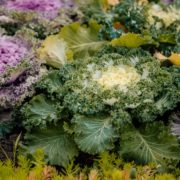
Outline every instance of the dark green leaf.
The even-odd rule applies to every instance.
[[[85,116],[77,116],[74,118],[75,128],[75,140],[81,150],[87,152],[91,154],[94,154],[102,152],[106,150],[109,150],[113,148],[113,143],[116,138],[117,135],[111,123],[111,121],[110,117],[101,116],[97,117]]]
[[[149,163],[153,162],[157,164],[164,164],[166,159],[167,160],[179,160],[180,158],[180,149],[176,137],[172,136],[168,128],[166,127],[161,123],[157,122],[157,123],[148,124],[138,129],[131,125],[123,129],[123,132],[121,138],[121,149],[120,153],[125,157],[132,160],[135,160],[141,163]]]
[[[26,134],[25,138],[27,141],[27,147],[26,145],[27,150],[29,153],[33,153],[38,149],[43,149],[48,157],[49,162],[54,165],[66,166],[74,157],[78,155],[78,150],[74,142],[71,137],[64,132],[62,123],[58,126],[54,127],[48,127],[48,129],[42,129],[44,130],[38,129],[36,129],[31,132],[32,133]]]

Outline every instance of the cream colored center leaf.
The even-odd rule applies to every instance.
[[[95,76],[93,76],[94,81],[95,81],[100,85],[107,89],[111,89],[115,87],[122,91],[127,92],[128,88],[129,87],[133,85],[134,85],[140,81],[141,77],[141,75],[137,73],[136,69],[133,67],[125,65],[120,65],[122,66],[112,66],[108,67],[105,71],[101,72],[101,75]],[[99,74],[99,71],[98,72]]]

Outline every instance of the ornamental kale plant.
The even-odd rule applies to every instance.
[[[49,158],[50,163],[65,166],[73,157],[77,156],[79,151],[94,155],[106,151],[112,150],[127,159],[134,160],[140,163],[148,163],[152,162],[166,167],[171,160],[177,163],[180,158],[179,150],[179,145],[176,138],[170,132],[170,128],[161,121],[161,117],[165,112],[174,108],[180,100],[180,88],[177,82],[177,76],[180,72],[173,66],[169,69],[163,68],[159,62],[148,54],[138,49],[129,50],[129,55],[125,56],[115,53],[98,53],[98,56],[94,56],[87,58],[74,60],[73,62],[66,64],[58,70],[53,70],[37,84],[37,90],[42,93],[34,97],[21,108],[21,118],[28,131],[26,135],[26,147],[27,153],[32,153],[39,147],[43,148]]]

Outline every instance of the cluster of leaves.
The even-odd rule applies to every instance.
[[[153,49],[161,51],[166,55],[170,55],[172,51],[175,52],[179,52],[179,16],[180,18],[179,11],[179,7],[176,2],[172,3],[169,7],[162,4],[156,4],[150,1],[132,0],[124,0],[113,6],[109,6],[108,8],[103,7],[105,6],[104,1],[90,1],[89,3],[81,5],[81,8],[85,15],[85,19],[89,21],[89,18],[94,19],[103,26],[100,30],[99,37],[106,40],[111,40],[115,38],[119,38],[122,34],[126,34],[128,32],[139,34],[143,36],[146,35],[150,36],[156,43],[154,44]],[[93,8],[86,8],[92,5]],[[151,45],[151,50],[152,51]]]
[[[41,60],[45,61],[46,64],[51,66],[55,68],[59,68],[64,64],[73,59],[81,58],[85,58],[93,55],[96,51],[101,49],[108,42],[100,40],[99,41],[98,34],[101,26],[96,22],[94,21],[90,21],[88,25],[81,26],[80,22],[73,23],[62,28],[58,35],[55,35],[47,37],[45,41],[43,42],[42,46],[39,50],[39,56]]]
[[[26,97],[33,95],[34,91],[33,85],[39,80],[44,71],[40,72],[40,64],[37,59],[38,59],[34,50],[38,44],[36,39],[32,38],[31,33],[30,35],[28,31],[24,30],[22,32],[18,31],[15,36],[10,36],[2,35],[1,38],[3,43],[1,45],[1,59],[0,59],[2,70],[1,68],[0,81],[0,110],[2,113],[4,109],[11,109],[16,106],[22,103]]]
[[[121,179],[127,180],[132,179],[152,179],[159,180],[163,179],[174,180],[179,178],[179,169],[174,170],[172,173],[162,173],[160,169],[155,165],[151,164],[144,166],[139,166],[132,163],[125,163],[114,154],[102,153],[94,165],[90,168],[80,168],[79,165],[74,165],[73,161],[64,168],[59,172],[52,166],[47,166],[45,162],[45,157],[42,150],[37,150],[29,160],[23,156],[18,156],[17,160],[17,167],[10,159],[5,162],[0,162],[0,179],[27,180],[25,179],[34,180],[47,180],[45,179],[59,180],[68,179],[66,180],[79,179],[77,180],[86,179],[91,179],[95,180],[102,179],[108,179],[112,180]]]
[[[179,85],[177,82],[177,76],[180,72],[177,66],[173,66],[169,69],[161,67],[159,62],[148,53],[139,48],[130,50],[123,48],[117,48],[109,47],[111,51],[116,49],[116,53],[103,54],[108,48],[101,50],[97,55],[88,58],[78,59],[61,67],[60,70],[53,70],[37,84],[37,88],[38,92],[44,92],[34,97],[21,108],[22,117],[25,127],[30,131],[25,138],[27,143],[25,148],[29,154],[34,152],[36,148],[42,147],[49,157],[49,163],[64,166],[82,151],[94,155],[105,151],[112,150],[117,152],[126,159],[134,160],[139,163],[148,163],[152,162],[165,166],[173,160],[177,162],[180,158],[178,141],[170,132],[170,127],[166,126],[163,122],[155,121],[161,115],[175,107],[180,100]],[[122,73],[125,79],[127,73],[128,79],[121,80],[117,73]],[[129,55],[121,56],[129,51]]]
[[[70,16],[70,21],[63,22],[59,21],[60,16],[51,21],[43,18],[36,13],[18,12],[0,12],[7,22],[0,27],[6,28],[6,33],[13,34],[21,28],[39,39],[45,39],[36,54],[33,50],[32,55],[41,60],[49,70],[42,73],[39,65],[30,66],[27,74],[18,74],[17,80],[0,87],[0,95],[4,98],[3,93],[8,92],[12,96],[7,96],[8,102],[0,101],[0,111],[19,105],[23,102],[26,97],[31,96],[13,115],[15,121],[22,122],[27,131],[22,149],[25,154],[33,154],[38,148],[42,148],[47,156],[48,162],[53,165],[57,165],[65,167],[81,152],[94,155],[111,150],[126,160],[133,160],[138,163],[143,164],[153,163],[160,168],[176,167],[180,160],[180,150],[178,139],[172,135],[171,129],[175,135],[179,136],[179,130],[176,122],[172,125],[161,116],[176,107],[180,101],[180,67],[180,57],[179,52],[180,46],[178,12],[178,6],[174,3],[169,9],[161,4],[156,4],[144,1],[128,0],[117,1],[103,0],[90,0],[86,2],[78,2],[81,10],[84,14],[84,22],[77,22],[63,26],[58,34],[60,26],[74,21],[74,15]],[[109,172],[92,170],[89,175],[97,179],[104,176],[110,179],[120,179],[124,177],[128,179],[135,170],[126,171],[124,166],[120,170],[111,165],[105,165],[110,169]],[[176,14],[175,19],[166,22],[167,17],[156,15],[156,7],[163,15],[167,13],[171,17]],[[0,127],[2,134],[9,131],[2,123]],[[37,179],[42,179],[43,166],[41,166]],[[27,86],[27,83],[33,84],[37,81],[36,88]],[[169,60],[168,66],[162,65],[161,61]],[[29,169],[25,172],[19,171],[27,178]],[[175,178],[168,174],[161,178]],[[18,93],[22,95],[18,102],[16,98]],[[156,58],[152,57],[155,51],[161,51],[156,54]],[[40,77],[44,73],[48,74],[39,81]],[[35,178],[36,174],[32,173],[31,179]],[[40,74],[36,79],[34,74]],[[114,160],[111,164],[117,164]],[[13,177],[14,171],[11,167]],[[47,34],[54,34],[47,37]]]
[[[38,42],[28,30],[24,29],[25,30],[18,31],[14,36],[0,35],[1,42],[0,49],[0,66],[1,70],[0,77],[0,138],[11,131],[17,122],[12,122],[12,111],[16,108],[21,105],[22,101],[23,103],[26,98],[33,96],[35,92],[34,85],[43,75],[46,71],[46,68],[40,66],[40,62],[38,60],[35,50],[38,46]]]
[[[29,6],[27,1],[22,1],[22,2],[14,3],[15,6],[18,6],[18,3],[19,3],[19,7],[14,8],[14,7],[7,8],[9,7],[5,5],[8,2],[4,1],[0,2],[0,27],[5,29],[7,34],[10,35],[14,35],[17,31],[22,29],[23,28],[27,28],[31,30],[35,33],[34,36],[39,39],[45,39],[47,35],[54,34],[58,32],[61,27],[68,24],[81,19],[81,14],[78,8],[73,0],[68,2],[69,1],[63,0],[52,0],[52,4],[54,3],[53,1],[58,2],[62,4],[60,8],[58,9],[57,16],[54,17],[49,19],[48,17],[48,13],[55,14],[52,9],[49,13],[49,10],[42,15],[36,10],[38,10],[42,8],[46,8],[46,3],[50,4],[51,7],[51,3],[47,2],[42,2],[38,0],[38,1],[33,2],[29,2]],[[25,8],[24,10],[20,9],[24,7]],[[57,5],[55,6],[56,10],[57,10],[56,6],[58,7]],[[13,2],[12,0],[7,0]],[[53,9],[53,5],[52,6]]]

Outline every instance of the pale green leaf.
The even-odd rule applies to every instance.
[[[42,44],[42,47],[39,49],[38,50],[39,57],[43,62],[44,60],[46,65],[47,64],[55,68],[59,68],[66,63],[66,53],[65,51],[66,47],[65,42],[62,41],[58,36],[59,35],[51,35],[46,38]]]
[[[119,38],[117,38],[112,40],[111,43],[114,46],[122,46],[130,48],[136,48],[142,46],[142,45],[153,44],[155,43],[152,38],[151,36],[147,35],[144,36],[140,34],[129,33],[121,35]]]
[[[77,22],[63,27],[60,32],[59,35],[59,37],[65,41],[67,43],[68,53],[70,53],[70,50],[73,54],[74,58],[82,58],[87,57],[92,55],[97,51],[101,49],[106,43],[108,42],[99,40],[98,36],[101,26],[94,21],[90,21],[89,23],[89,27],[79,25],[81,24]]]

